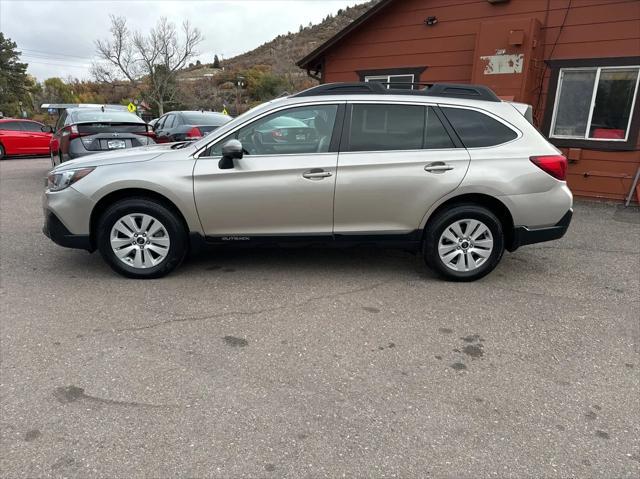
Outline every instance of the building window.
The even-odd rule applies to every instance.
[[[554,139],[581,140],[608,142],[627,142],[630,138],[634,108],[637,100],[640,75],[640,66],[633,65],[629,66],[616,66],[560,68],[550,131],[550,137]]]
[[[413,74],[407,75],[385,75],[365,76],[365,82],[376,82],[381,83],[385,85],[387,89],[391,88],[396,89],[404,89],[413,90],[415,78]]]

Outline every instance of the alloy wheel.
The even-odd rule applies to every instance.
[[[170,239],[167,229],[159,220],[147,214],[139,213],[132,213],[122,217],[115,222],[110,232],[110,242],[113,252],[118,259],[130,267],[145,269],[153,267],[159,264],[167,257],[170,247]]]
[[[483,222],[473,219],[463,219],[454,222],[445,228],[438,242],[438,254],[443,264],[454,271],[465,272],[473,271],[481,267],[489,258],[493,250],[494,242],[490,229]]]

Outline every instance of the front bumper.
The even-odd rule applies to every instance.
[[[75,235],[70,232],[52,211],[45,211],[45,222],[43,228],[43,233],[49,238],[57,244],[64,247],[78,249],[83,249],[92,252],[95,248],[92,246],[89,235]]]
[[[514,228],[513,240],[509,250],[514,251],[521,246],[554,240],[562,238],[568,230],[574,210],[570,209],[567,212],[556,225],[550,227],[535,229],[530,229],[526,227],[518,227]]]

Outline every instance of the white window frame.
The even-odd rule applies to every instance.
[[[383,80],[387,83],[384,85],[386,89],[389,89],[391,85],[388,84],[391,83],[393,78],[404,77],[411,77],[411,89],[414,89],[415,78],[415,74],[408,73],[406,74],[401,74],[379,75],[375,75],[365,76],[365,82]]]
[[[638,95],[638,91],[640,83],[640,65],[628,65],[626,66],[581,67],[561,68],[559,72],[558,83],[549,136],[550,138],[563,139],[574,139],[598,142],[628,142],[633,116]],[[624,139],[598,138],[590,138],[589,136],[595,104],[599,81],[602,70],[632,70],[637,68],[638,72],[628,123],[626,127]],[[562,90],[564,73],[566,71],[595,71],[596,75],[593,88],[588,118],[584,136],[558,135],[554,134],[556,123],[556,117]]]

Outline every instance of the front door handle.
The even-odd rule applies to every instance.
[[[312,169],[312,170],[305,172],[302,176],[307,179],[315,180],[330,177],[332,176],[332,173],[321,169]]]
[[[425,171],[432,173],[441,173],[455,169],[454,168],[454,167],[442,162],[435,162],[429,164],[424,167]]]

